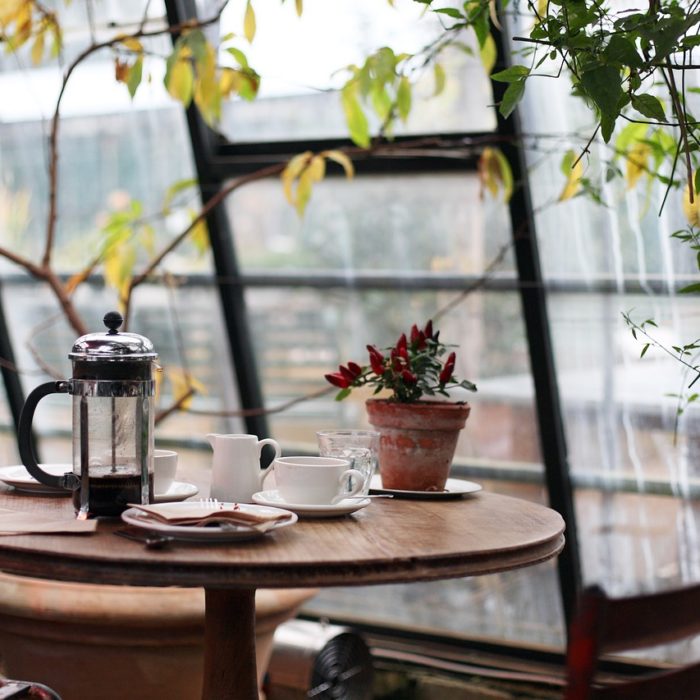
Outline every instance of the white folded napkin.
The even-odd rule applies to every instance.
[[[97,527],[97,520],[58,519],[48,516],[43,516],[35,512],[19,511],[4,508],[0,508],[0,536],[7,535],[43,533],[55,533],[82,534],[95,532]]]
[[[260,531],[264,531],[273,527],[278,523],[289,519],[294,515],[287,512],[282,513],[258,512],[241,507],[236,504],[225,506],[221,503],[213,505],[204,503],[190,502],[179,504],[177,509],[173,509],[171,504],[153,505],[129,504],[130,507],[140,510],[158,522],[181,526],[203,526],[209,524],[227,524],[247,527]]]

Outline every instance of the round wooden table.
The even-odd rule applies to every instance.
[[[162,587],[169,586],[202,587],[206,590],[205,637],[204,700],[257,699],[254,636],[255,588],[320,587],[423,581],[494,573],[543,562],[559,554],[564,544],[564,522],[558,513],[533,502],[482,492],[459,500],[422,500],[378,499],[353,515],[334,519],[300,520],[295,525],[276,530],[255,541],[212,545],[177,543],[160,550],[146,549],[143,545],[114,535],[121,521],[100,521],[96,535],[13,535],[0,537],[0,569],[10,573],[63,581]],[[6,491],[0,493],[0,507],[72,517],[71,499],[21,495]]]

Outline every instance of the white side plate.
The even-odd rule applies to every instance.
[[[14,465],[12,466],[0,467],[0,480],[20,491],[29,493],[40,494],[63,495],[67,496],[73,493],[69,490],[48,486],[39,482],[32,477],[23,465]],[[39,466],[48,473],[54,476],[60,476],[67,472],[72,472],[73,464],[40,464]]]
[[[377,474],[372,477],[370,484],[370,493],[385,494],[392,494],[398,498],[421,499],[449,499],[460,498],[466,495],[475,493],[482,490],[482,486],[477,483],[455,478],[449,478],[446,483],[444,491],[418,491],[391,489],[382,487],[381,474]]]

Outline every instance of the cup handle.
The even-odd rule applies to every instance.
[[[358,492],[363,488],[365,476],[359,470],[353,469],[348,469],[340,475],[338,482],[340,487],[342,488],[348,479],[355,476],[353,488],[347,493],[340,493],[334,497],[331,503],[334,505],[347,498],[350,498],[357,495]]]
[[[269,466],[260,472],[259,481],[261,488],[264,480],[271,470],[274,464],[275,460],[281,456],[281,449],[279,444],[274,439],[266,438],[258,441],[258,455],[260,458],[263,446],[268,445],[272,446],[275,452],[274,457]]]

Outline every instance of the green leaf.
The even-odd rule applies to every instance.
[[[646,93],[641,95],[632,95],[631,99],[631,103],[634,108],[644,116],[660,121],[665,120],[665,111],[662,103],[658,98],[650,94]]]
[[[342,389],[337,393],[335,397],[335,401],[341,401],[351,394],[351,389],[349,388],[345,388],[343,389]]]
[[[129,73],[127,82],[127,86],[130,96],[133,98],[142,80],[143,56],[139,56],[129,70]]]
[[[491,72],[496,62],[497,56],[497,49],[496,44],[491,34],[490,33],[480,51],[480,57],[485,70],[488,76]]]
[[[363,110],[357,97],[357,88],[356,83],[350,83],[345,86],[341,92],[341,102],[345,115],[346,121],[351,138],[356,145],[365,148],[369,147],[370,143],[369,125]]]
[[[640,359],[644,357],[650,346],[650,343],[646,343],[643,347],[640,354]]]
[[[691,293],[695,293],[700,292],[700,283],[693,283],[682,288],[677,292],[682,294]]]
[[[434,91],[433,96],[436,96],[442,93],[444,89],[446,80],[446,76],[445,71],[442,65],[438,63],[435,63],[433,68],[434,76],[435,87]]]
[[[167,189],[162,206],[162,211],[166,214],[170,212],[170,208],[173,201],[177,195],[186,190],[197,186],[199,181],[195,178],[191,178],[189,179],[183,179],[174,183]]]
[[[401,120],[405,122],[409,115],[411,108],[411,90],[412,90],[410,82],[406,76],[401,77],[397,91],[396,103],[398,114]],[[437,63],[435,67],[437,69],[438,65]]]
[[[627,39],[619,35],[613,35],[603,53],[606,62],[611,63],[616,63],[635,68],[641,67],[643,62],[636,49],[633,43]]]
[[[605,142],[608,143],[614,131],[617,115],[610,117],[605,114],[601,116],[601,134]]]
[[[248,68],[249,66],[247,58],[243,52],[237,48],[233,47],[229,47],[225,50],[231,54],[242,68]]]
[[[598,66],[583,73],[581,77],[581,84],[587,95],[591,98],[598,108],[602,116],[613,123],[619,114],[620,105],[624,95],[621,85],[621,76],[618,69],[610,66]]]
[[[500,112],[504,118],[508,118],[524,95],[525,85],[524,79],[519,81],[510,83],[504,94],[499,107]]]
[[[501,82],[506,82],[510,83],[514,82],[521,81],[528,76],[530,72],[527,67],[520,65],[514,65],[504,70],[491,75],[491,79]]]
[[[444,14],[452,18],[461,20],[465,19],[461,12],[457,9],[447,7],[449,8],[440,8],[432,10],[436,13]]]

